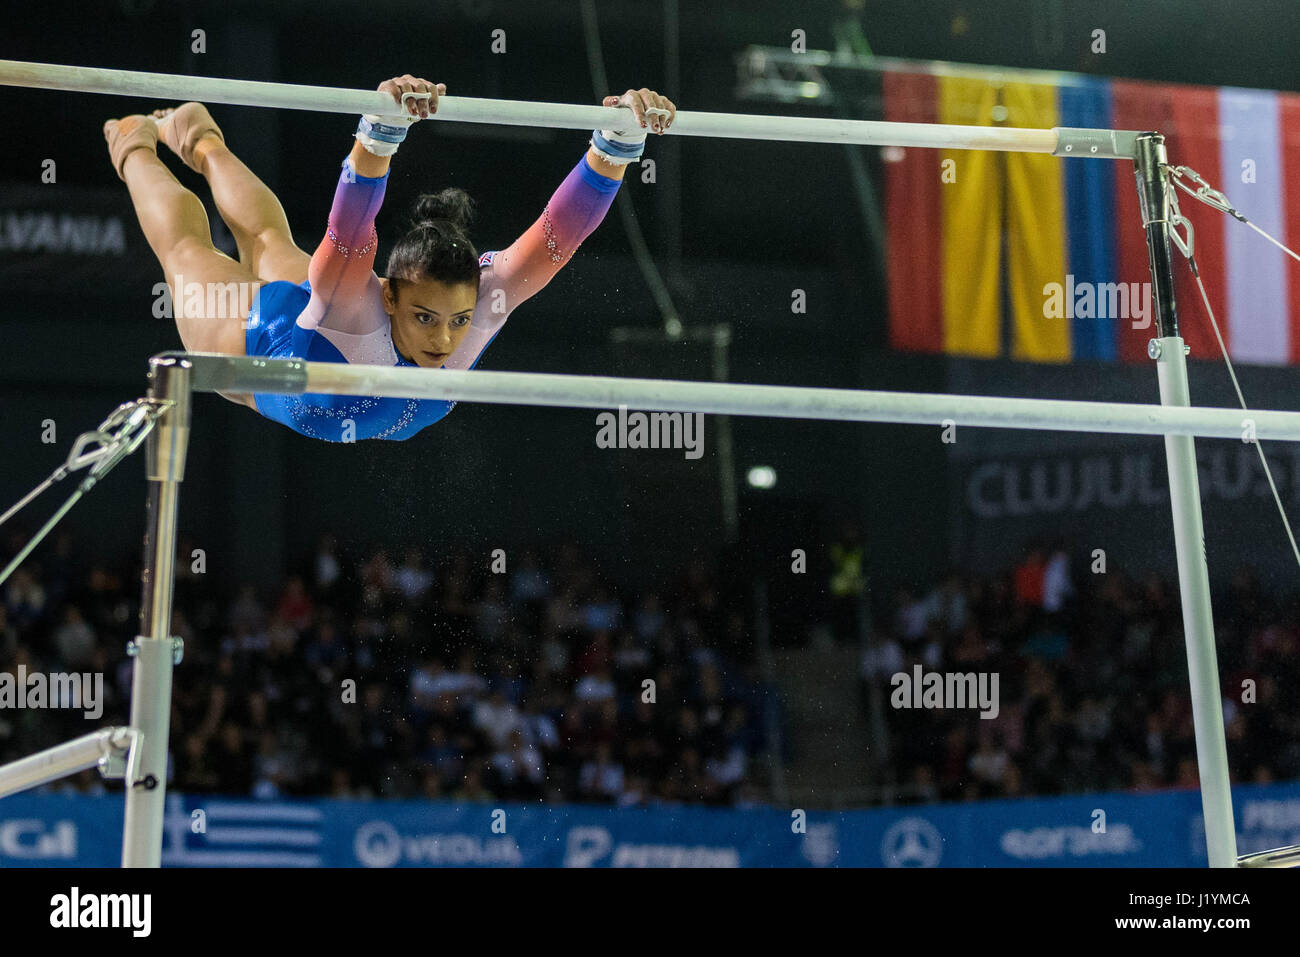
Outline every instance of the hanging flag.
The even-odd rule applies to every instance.
[[[1061,163],[1064,174],[1067,246],[1067,270],[1061,297],[1069,304],[1072,354],[1075,360],[1113,360],[1117,357],[1118,321],[1097,301],[1096,290],[1116,280],[1114,189],[1117,162],[1104,160],[1068,161]],[[1108,82],[1085,77],[1081,82],[1063,86],[1059,95],[1060,126],[1076,128],[1107,128],[1111,121],[1111,90]],[[1093,291],[1091,299],[1074,295],[1077,288]]]
[[[1300,130],[1300,94],[1283,93],[1278,96],[1280,134],[1282,154],[1281,162],[1282,176],[1284,233],[1278,238],[1292,249],[1300,249],[1300,185]],[[1287,255],[1284,259],[1287,294],[1285,303],[1279,303],[1279,308],[1286,305],[1289,349],[1287,360],[1292,363],[1300,362],[1300,263]]]
[[[1277,96],[1274,92],[1226,88],[1218,91],[1221,170],[1214,179],[1198,169],[1206,179],[1227,195],[1237,209],[1270,235],[1283,238],[1285,203],[1281,163],[1282,138]],[[1252,231],[1214,211],[1206,210],[1233,228],[1225,229],[1227,317],[1218,314],[1220,328],[1227,327],[1230,353],[1234,359],[1261,364],[1286,364],[1290,358],[1289,317],[1285,253]]]
[[[889,345],[898,350],[937,353],[944,350],[942,299],[939,272],[943,256],[940,187],[940,156],[936,150],[892,147],[883,151],[888,245]],[[937,79],[933,75],[890,72],[883,74],[884,119],[894,122],[938,123]]]
[[[989,358],[1001,355],[1001,253],[1004,180],[999,153],[983,150],[940,150],[943,245],[942,251],[943,351],[956,355]],[[999,93],[989,80],[947,76],[939,78],[939,124],[989,125]]]
[[[1071,334],[1069,314],[1049,315],[1047,289],[1066,282],[1066,251],[1064,163],[1058,158],[1043,154],[1010,152],[1003,154],[1006,170],[1005,217],[1008,258],[1007,273],[1012,328],[1011,357],[1042,362],[1063,362],[1071,359]],[[1060,126],[1056,87],[1043,84],[1006,83],[1000,91],[1008,127],[1048,129]]]

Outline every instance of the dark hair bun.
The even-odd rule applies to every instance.
[[[465,191],[457,188],[448,188],[437,192],[420,195],[413,206],[410,227],[394,246],[388,261],[388,277],[393,283],[414,282],[430,279],[449,284],[470,283],[477,287],[480,275],[478,255],[466,232],[466,227],[473,214],[473,201]]]
[[[475,204],[467,192],[458,188],[447,188],[435,193],[428,193],[420,195],[415,204],[412,218],[416,225],[438,221],[447,221],[453,224],[456,229],[464,231],[473,216]]]

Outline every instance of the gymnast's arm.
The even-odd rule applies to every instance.
[[[603,220],[614,200],[626,167],[609,164],[588,150],[554,192],[534,223],[510,245],[495,256],[492,262],[493,284],[505,292],[507,313],[545,287],[574,254],[579,246]]]
[[[387,170],[376,176],[366,176],[359,168],[355,149],[344,162],[337,182],[324,236],[312,256],[308,268],[312,296],[298,319],[298,325],[305,328],[327,328],[354,335],[364,335],[382,327],[386,317],[382,310],[380,284],[373,271],[377,253],[376,215],[382,205],[387,183]],[[360,164],[375,173],[374,164]],[[372,160],[381,158],[361,151]]]
[[[507,312],[544,287],[606,215],[629,164],[639,157],[647,133],[629,134],[594,131],[592,144],[584,157],[556,191],[538,219],[517,241],[493,259],[494,281],[505,289]],[[656,92],[645,88],[603,98],[602,106],[631,108],[640,127],[662,135],[675,119],[676,105]],[[608,154],[602,148],[615,151]]]
[[[553,194],[537,220],[507,248],[481,258],[479,300],[485,307],[476,309],[469,330],[461,344],[443,366],[448,369],[472,369],[484,351],[499,332],[514,309],[545,286],[571,257],[584,238],[600,223],[611,204],[622,179],[623,168],[588,154],[584,155]]]
[[[594,147],[590,147],[586,154],[587,161],[594,171],[606,178],[618,181],[622,180],[628,167],[627,164],[621,165],[616,165],[608,162],[596,151]]]
[[[353,335],[366,335],[384,327],[388,321],[381,304],[381,286],[373,270],[377,252],[376,218],[384,197],[392,153],[397,147],[390,146],[386,155],[377,155],[363,143],[360,129],[338,179],[325,235],[311,259],[308,270],[312,298],[297,323],[304,327],[322,327]],[[428,101],[409,99],[405,111],[417,119],[436,111],[436,97],[446,86],[416,79],[408,74],[380,84],[379,91],[389,93],[400,105],[403,93],[431,93]],[[379,131],[363,126],[378,137]]]

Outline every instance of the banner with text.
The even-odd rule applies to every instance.
[[[165,819],[163,865],[177,867],[423,867],[437,866],[558,867],[752,867],[756,866],[957,867],[1079,866],[1198,867],[1207,864],[1199,793],[1195,790],[1142,794],[1113,794],[867,810],[836,813],[762,808],[739,810],[686,807],[616,808],[404,801],[272,801],[169,795]],[[0,800],[0,866],[117,866],[120,860],[124,803],[120,795],[24,794]],[[1237,787],[1234,800],[1240,854],[1300,842],[1300,784]]]

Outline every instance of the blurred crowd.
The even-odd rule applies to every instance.
[[[746,625],[708,565],[696,564],[660,592],[622,593],[573,549],[475,559],[459,553],[434,566],[415,548],[395,557],[380,548],[354,556],[327,537],[301,571],[270,596],[246,584],[232,596],[215,595],[180,544],[173,633],[184,639],[184,661],[174,674],[171,786],[187,792],[259,796],[420,797],[474,801],[535,800],[635,805],[659,803],[743,804],[758,799],[769,694],[750,659]],[[65,538],[19,570],[4,588],[0,622],[0,671],[105,672],[105,711],[98,722],[87,722],[79,712],[0,710],[0,761],[11,760],[98,727],[127,722],[131,667],[123,648],[138,629],[138,577],[101,567],[77,568],[74,545]],[[78,783],[95,788],[95,772],[87,772]]]
[[[1031,546],[1023,560],[1006,574],[974,578],[954,572],[925,591],[899,591],[889,621],[881,623],[861,663],[866,703],[873,691],[890,732],[895,770],[911,800],[959,800],[1119,790],[1145,791],[1199,784],[1186,655],[1177,585],[1156,575],[1135,576],[1096,562],[1074,569],[1066,545]],[[1233,781],[1262,783],[1300,778],[1300,716],[1291,705],[1300,689],[1300,606],[1265,593],[1251,569],[1241,568],[1214,600],[1224,719]],[[907,709],[891,707],[892,675],[913,672],[918,663],[924,672],[998,673],[1000,711],[995,719],[981,719],[977,711]]]
[[[180,544],[173,632],[185,641],[173,693],[171,784],[182,791],[256,796],[421,797],[474,801],[531,800],[635,806],[666,802],[742,806],[771,800],[766,770],[781,716],[777,693],[759,674],[748,599],[720,580],[718,568],[698,561],[657,591],[630,590],[607,580],[574,548],[491,557],[451,553],[435,564],[419,551],[352,550],[326,537],[296,573],[269,594],[247,585],[220,595]],[[1066,547],[1032,547],[1006,574],[951,575],[925,589],[901,591],[875,624],[860,665],[864,706],[887,730],[891,760],[885,787],[899,800],[936,801],[1196,786],[1197,768],[1177,585],[1161,578],[1073,565]],[[65,535],[20,568],[0,591],[0,672],[103,672],[104,714],[92,723],[78,711],[0,708],[0,763],[102,727],[127,723],[132,662],[124,649],[138,629],[138,569],[79,565],[75,545]],[[1244,568],[1215,599],[1224,714],[1234,781],[1300,779],[1300,716],[1286,705],[1300,690],[1300,607],[1266,593]],[[998,674],[998,716],[983,720],[977,710],[893,708],[894,676],[922,671]],[[845,609],[865,587],[852,543],[842,548],[822,617],[856,640],[857,626]],[[84,773],[73,786],[102,789],[95,772]]]

